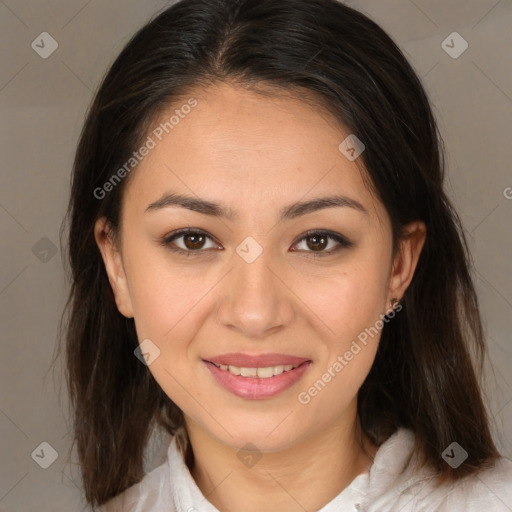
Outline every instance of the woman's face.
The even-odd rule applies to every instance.
[[[131,176],[123,197],[119,254],[102,237],[103,221],[97,222],[96,231],[120,312],[134,318],[138,336],[150,363],[148,368],[168,396],[182,409],[189,424],[193,422],[216,439],[237,449],[249,440],[261,450],[281,450],[329,427],[353,422],[357,392],[371,368],[376,353],[383,316],[388,310],[391,297],[401,297],[410,281],[421,245],[411,242],[393,269],[391,227],[385,208],[364,186],[358,167],[338,149],[346,136],[329,116],[296,99],[266,97],[226,84],[191,94],[198,103],[192,108],[180,109],[181,103],[162,113],[162,123],[170,119],[176,109],[182,114],[168,135],[156,124],[148,134],[155,143]],[[171,201],[172,194],[189,198],[188,208]],[[198,234],[181,234],[171,240],[174,231],[193,228]],[[314,203],[321,198],[339,198],[328,203]]]

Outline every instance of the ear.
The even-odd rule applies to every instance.
[[[128,318],[133,318],[134,314],[121,255],[115,242],[111,228],[106,218],[102,217],[96,221],[94,232],[96,242],[100,250],[109,280],[119,312]]]
[[[426,227],[424,223],[420,221],[416,221],[405,226],[404,231],[404,235],[394,259],[393,266],[389,280],[389,285],[387,303],[388,306],[392,298],[401,299],[408,287],[412,279],[422,250],[426,239]]]

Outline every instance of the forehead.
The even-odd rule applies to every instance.
[[[348,160],[338,147],[351,133],[323,108],[289,95],[281,94],[263,95],[243,88],[220,83],[207,89],[192,90],[187,97],[162,110],[147,130],[155,145],[136,168],[125,193],[125,204],[134,206],[138,202],[154,200],[168,189],[213,199],[221,197],[241,208],[248,207],[254,212],[263,199],[275,199],[276,203],[295,201],[303,197],[321,195],[334,191],[348,195],[372,208],[375,199],[363,181],[360,162]],[[186,108],[188,98],[194,98],[195,106]]]

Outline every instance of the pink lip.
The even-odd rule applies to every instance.
[[[249,399],[263,399],[275,396],[289,388],[300,379],[311,364],[311,361],[303,360],[302,364],[298,363],[287,363],[290,364],[299,364],[297,368],[266,379],[237,376],[231,373],[227,370],[223,370],[211,362],[203,361],[207,367],[212,373],[215,379],[226,389],[237,396]],[[261,365],[257,365],[251,366],[249,365],[245,367],[266,367]],[[274,364],[269,364],[265,363],[266,366],[274,366]]]
[[[282,354],[277,354],[271,353],[254,356],[241,353],[229,353],[213,357],[202,359],[206,362],[212,362],[218,365],[220,364],[251,368],[259,368],[282,365],[298,365],[310,360],[310,359]]]

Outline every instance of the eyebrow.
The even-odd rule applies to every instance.
[[[148,205],[145,212],[158,210],[169,207],[182,207],[196,212],[214,217],[224,218],[233,221],[238,218],[238,214],[232,209],[211,201],[181,194],[173,193],[168,193],[158,200]],[[279,222],[293,219],[314,212],[328,208],[339,207],[348,207],[368,215],[367,209],[358,201],[342,195],[330,195],[332,196],[321,197],[306,201],[296,202],[282,208],[279,215]]]

